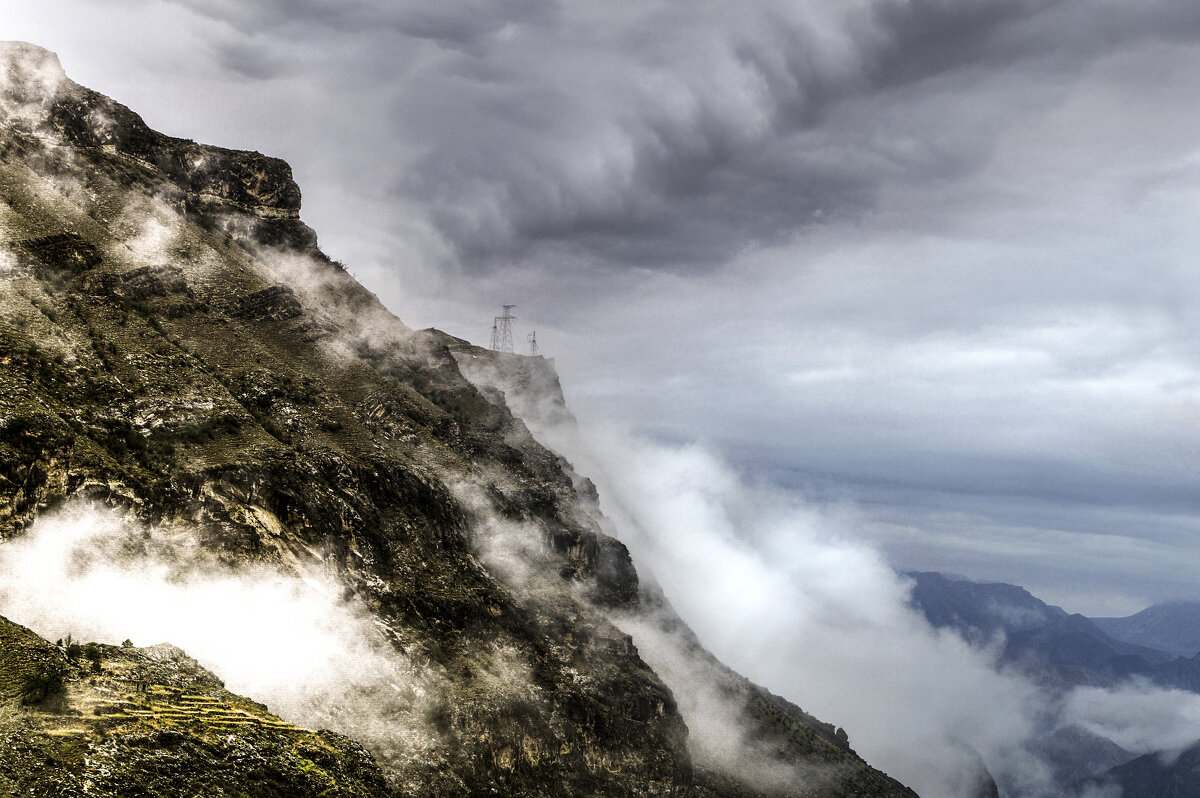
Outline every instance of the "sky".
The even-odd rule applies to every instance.
[[[1199,570],[1200,270],[1200,6],[1190,0],[721,0],[564,3],[553,0],[258,0],[0,0],[0,38],[28,40],[57,52],[71,78],[127,104],[163,133],[285,157],[305,194],[302,214],[324,246],[412,327],[436,326],[485,346],[501,303],[515,303],[517,342],[531,329],[560,370],[568,400],[583,422],[619,423],[644,439],[710,450],[746,481],[799,498],[900,569],[940,570],[1020,584],[1071,611],[1118,616],[1165,598],[1200,598],[1192,576]]]

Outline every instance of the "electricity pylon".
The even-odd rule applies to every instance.
[[[514,353],[514,347],[512,335],[512,322],[516,317],[511,314],[511,310],[517,306],[514,305],[503,305],[504,314],[495,318],[492,330],[491,349],[498,352]]]

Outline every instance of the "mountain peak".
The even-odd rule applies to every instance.
[[[74,156],[84,152],[108,174],[119,174],[126,185],[140,185],[206,228],[248,243],[294,248],[322,260],[314,232],[300,221],[301,192],[286,161],[251,151],[226,149],[168,136],[151,129],[137,113],[106,96],[69,80],[55,53],[25,42],[0,43],[0,119],[8,138],[6,145],[28,153],[37,152],[56,177],[70,181],[79,167]]]
[[[19,41],[1,41],[0,46],[0,72],[7,78],[15,80],[32,78],[38,76],[54,79],[60,81],[68,78],[56,53],[31,43]]]
[[[0,119],[7,127],[32,128],[44,123],[47,110],[66,86],[74,86],[67,76],[56,53],[26,42],[0,42]]]

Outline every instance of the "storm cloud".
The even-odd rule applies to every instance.
[[[126,102],[168,133],[285,156],[305,191],[305,212],[326,246],[413,327],[433,325],[482,343],[500,302],[517,302],[519,337],[532,328],[563,374],[570,402],[582,416],[622,420],[660,440],[708,442],[751,478],[769,480],[852,518],[859,533],[901,568],[938,568],[1021,583],[1070,609],[1105,614],[1193,592],[1195,497],[1200,399],[1196,273],[1200,8],[1183,1],[1045,0],[570,4],[541,0],[462,4],[109,0],[101,4],[0,1],[5,33],[59,50],[72,77]]]
[[[550,265],[697,270],[721,265],[748,248],[783,243],[817,225],[857,221],[888,210],[897,189],[976,180],[975,190],[1001,187],[985,174],[1015,117],[1051,108],[1097,62],[1130,49],[1159,48],[1192,41],[1199,15],[1182,3],[1129,4],[1068,2],[704,3],[608,3],[602,8],[545,2],[477,3],[434,9],[427,3],[263,4],[237,11],[236,4],[184,0],[183,6],[233,24],[246,45],[271,30],[292,43],[310,45],[332,34],[392,34],[357,57],[391,91],[387,110],[411,157],[402,171],[390,176],[386,189],[393,198],[420,209],[461,266],[470,271],[530,260]],[[238,49],[225,48],[218,64],[239,70]]]

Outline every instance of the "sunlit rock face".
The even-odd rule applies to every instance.
[[[25,44],[0,46],[0,102],[7,121],[0,136],[0,461],[0,562],[15,577],[0,589],[0,611],[42,634],[181,645],[224,681],[278,712],[282,723],[349,734],[371,752],[396,795],[913,795],[865,764],[842,733],[732,673],[709,656],[654,589],[641,584],[624,545],[602,530],[592,485],[539,443],[513,411],[568,418],[549,364],[498,359],[468,380],[460,364],[484,354],[434,331],[413,332],[317,248],[315,235],[299,219],[300,195],[286,163],[262,155],[209,147],[155,133],[134,112],[65,78],[53,55]],[[153,720],[136,715],[75,736],[88,761]],[[714,699],[681,712],[677,695],[695,688]],[[618,623],[657,649],[650,661]],[[351,768],[357,756],[347,747],[328,766]],[[151,748],[171,744],[162,735],[145,739]]]

